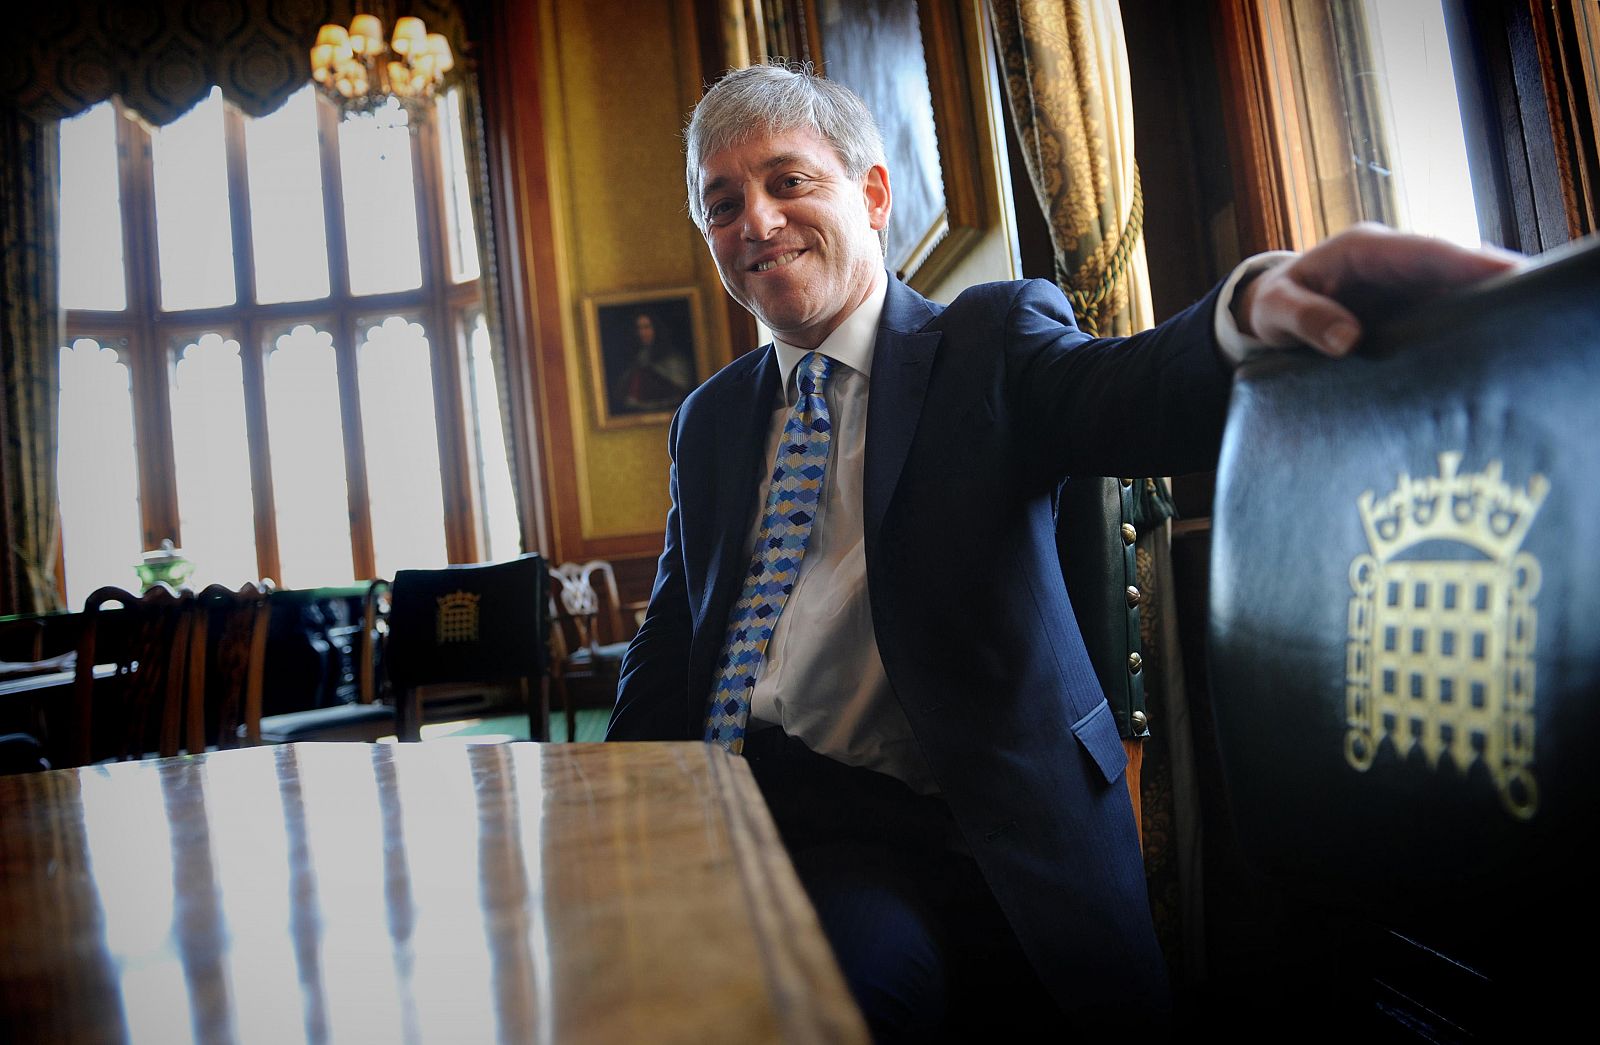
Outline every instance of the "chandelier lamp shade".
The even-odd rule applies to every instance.
[[[445,76],[454,66],[454,56],[444,34],[428,32],[422,19],[408,16],[395,19],[393,35],[386,44],[382,22],[375,14],[356,14],[348,28],[334,24],[322,25],[310,54],[312,78],[346,116],[373,114],[394,102],[407,113],[409,126],[416,127]]]

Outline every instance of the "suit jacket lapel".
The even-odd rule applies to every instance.
[[[779,391],[778,364],[770,345],[762,350],[762,359],[709,408],[716,410],[716,446],[711,449],[716,469],[714,503],[702,601],[695,614],[690,679],[702,691],[689,694],[690,704],[703,703],[709,694],[711,664],[722,644],[729,610],[742,587],[745,567],[745,545],[757,506],[752,481],[761,475],[773,406]],[[690,711],[703,715],[703,705]]]
[[[903,468],[919,421],[941,333],[923,330],[933,314],[924,298],[891,276],[875,345],[869,401],[864,483],[864,536],[872,547]]]

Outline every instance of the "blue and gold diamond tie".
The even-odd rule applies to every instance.
[[[814,351],[801,360],[798,379],[799,396],[787,420],[776,457],[762,523],[743,590],[733,610],[708,709],[705,741],[719,744],[736,755],[742,752],[755,681],[777,620],[794,585],[810,536],[821,496],[831,438],[831,424],[824,392],[834,361]]]

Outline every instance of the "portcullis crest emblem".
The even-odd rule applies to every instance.
[[[1441,453],[1438,476],[1417,478],[1402,473],[1394,490],[1379,497],[1369,490],[1357,499],[1370,550],[1354,558],[1348,573],[1354,593],[1349,605],[1345,758],[1356,771],[1368,771],[1386,748],[1403,760],[1419,747],[1432,770],[1446,758],[1463,776],[1476,761],[1486,766],[1503,807],[1518,819],[1530,819],[1539,808],[1535,763],[1535,607],[1541,577],[1538,559],[1520,548],[1548,491],[1548,480],[1536,473],[1521,490],[1504,481],[1502,462],[1492,460],[1481,473],[1460,473],[1460,453]]]

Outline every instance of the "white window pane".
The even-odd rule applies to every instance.
[[[479,260],[463,134],[464,130],[460,90],[453,89],[436,101],[442,171],[446,181],[445,188],[449,242],[453,280],[458,283],[476,279],[480,274]]]
[[[379,113],[379,118],[346,120],[339,124],[341,173],[351,293],[359,295],[414,289],[421,285],[421,269],[410,133],[403,121],[403,111],[395,109],[401,114],[392,120]]]
[[[315,94],[310,84],[295,93],[276,113],[246,123],[246,145],[257,301],[263,304],[324,298],[330,291]]]
[[[223,99],[216,87],[206,99],[175,122],[152,133],[152,141],[162,308],[172,310],[229,305],[236,301],[223,124]]]
[[[116,116],[112,103],[104,102],[73,118],[62,121],[60,129],[60,298],[63,309],[123,310],[127,305],[116,140]]]
[[[277,339],[267,357],[265,383],[281,576],[276,578],[284,588],[348,584],[354,582],[336,360],[331,334],[300,324]]]
[[[435,422],[429,343],[422,327],[394,315],[366,331],[364,342],[358,347],[358,377],[377,573],[391,579],[398,568],[437,568],[446,562],[441,479]]]
[[[57,464],[68,609],[81,610],[84,599],[98,587],[111,584],[136,591],[139,583],[135,567],[142,557],[130,370],[119,353],[89,338],[79,338],[61,351],[60,390],[60,432]]]
[[[1389,103],[1391,157],[1397,177],[1396,194],[1401,207],[1402,225],[1413,232],[1442,237],[1473,248],[1481,243],[1453,69],[1440,3],[1377,3],[1370,0],[1364,6]]]
[[[208,333],[181,349],[173,374],[171,405],[183,554],[195,564],[190,583],[197,589],[218,582],[234,587],[257,578],[254,519],[244,405],[242,363],[239,342],[216,333]]]
[[[498,388],[492,358],[492,345],[484,317],[479,314],[470,333],[468,368],[471,418],[474,428],[477,474],[487,559],[497,561],[521,554],[521,532],[518,520],[510,456],[505,443]]]

